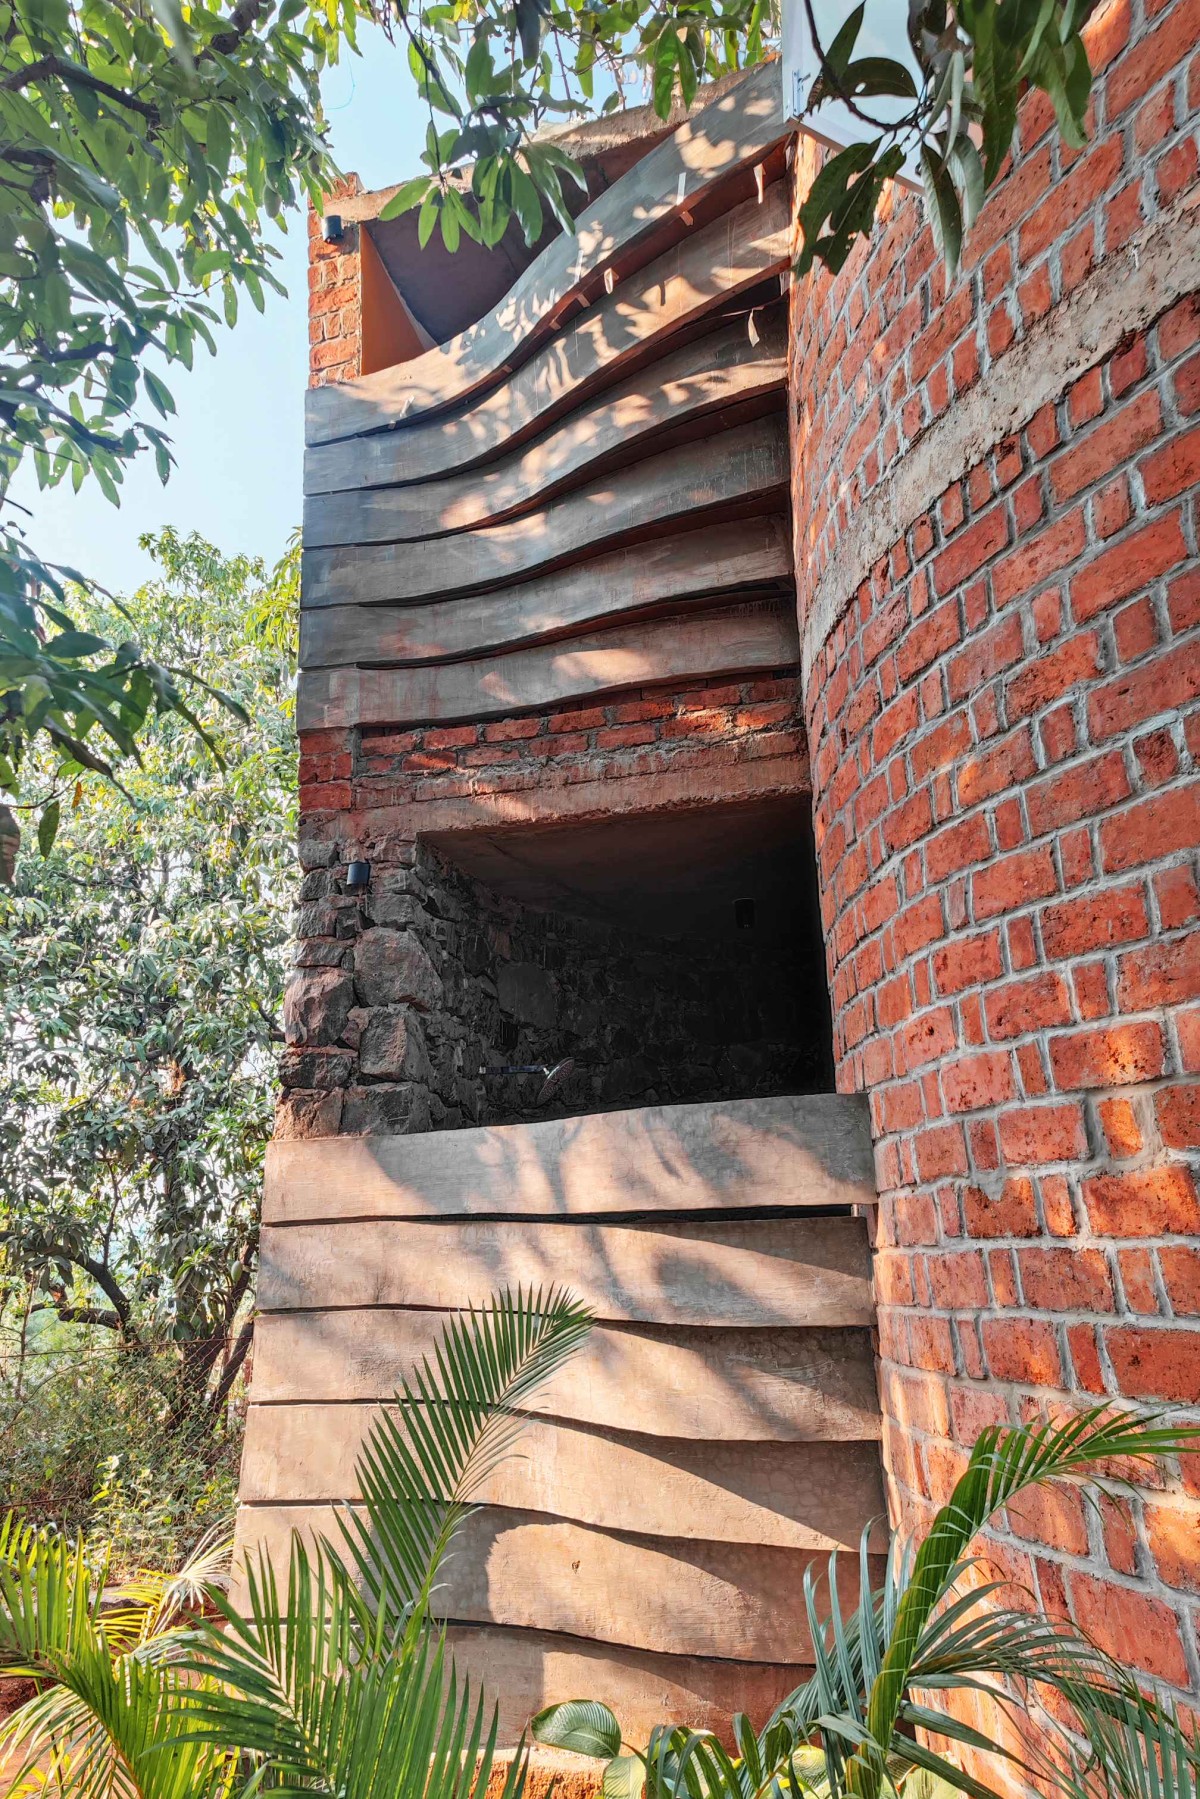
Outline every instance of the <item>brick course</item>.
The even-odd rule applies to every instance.
[[[552,795],[590,783],[646,782],[641,809],[654,810],[653,785],[666,778],[778,761],[788,763],[790,785],[807,787],[807,760],[795,671],[783,670],[748,680],[701,683],[677,692],[648,687],[608,699],[484,723],[399,729],[376,727],[301,732],[300,772],[301,837],[320,837],[353,849],[381,831],[432,829],[425,814],[465,800],[505,802],[525,795],[523,816],[535,816]]]

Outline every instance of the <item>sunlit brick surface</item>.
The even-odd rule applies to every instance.
[[[926,455],[928,499],[850,595],[807,672],[806,709],[840,1086],[870,1092],[880,1197],[876,1278],[890,1473],[898,1516],[914,1522],[945,1494],[982,1425],[1105,1396],[1193,1405],[1200,1401],[1200,1262],[1194,1156],[1200,1144],[1200,949],[1196,854],[1200,838],[1200,569],[1195,558],[1200,457],[1200,307],[1194,294],[1166,305],[1097,360],[1080,343],[1078,376],[1012,431],[980,441],[956,478],[938,484],[934,427],[991,378],[995,415],[1019,396],[1004,393],[1004,363],[1039,329],[1050,343],[1073,293],[1132,240],[1195,209],[1199,6],[1106,7],[1091,29],[1098,76],[1092,140],[1078,156],[1062,150],[1040,98],[1023,108],[1019,158],[977,224],[964,271],[949,293],[914,204],[903,202],[835,282],[817,278],[793,291],[793,471],[801,618],[851,540],[861,510]],[[1127,1510],[1088,1511],[1071,1492],[1040,1497],[992,1550],[1048,1610],[1068,1609],[1122,1659],[1193,1695],[1198,1685],[1195,1596],[1200,1590],[1200,1461],[1148,1476]]]

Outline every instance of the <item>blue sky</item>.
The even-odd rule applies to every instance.
[[[68,484],[42,495],[30,473],[14,486],[13,496],[33,511],[27,528],[33,545],[49,559],[79,568],[114,591],[130,591],[151,573],[150,559],[138,546],[138,536],[170,524],[184,532],[196,528],[223,550],[253,552],[274,560],[301,514],[302,405],[307,372],[306,243],[304,219],[295,217],[283,242],[284,261],[276,267],[289,291],[287,300],[268,294],[264,314],[258,315],[244,295],[237,328],[220,331],[216,358],[202,351],[191,374],[177,367],[167,377],[179,410],[170,425],[177,464],[165,488],[157,479],[151,457],[140,457],[126,475],[120,509],[110,506],[92,481],[74,494]],[[393,48],[378,30],[360,31],[361,56],[346,56],[323,82],[336,159],[343,170],[358,172],[370,189],[418,172],[426,116],[416,100],[403,51]]]

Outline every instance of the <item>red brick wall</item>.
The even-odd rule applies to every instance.
[[[782,758],[789,763],[791,784],[805,786],[807,778],[804,735],[798,715],[797,679],[793,670],[748,680],[708,682],[676,693],[650,687],[601,701],[491,721],[400,730],[383,727],[301,733],[300,792],[301,834],[357,844],[400,815],[410,831],[452,828],[460,804],[468,818],[472,806],[527,794],[526,812],[552,812],[552,796],[585,784],[696,774]],[[425,817],[437,811],[436,826]]]
[[[318,386],[359,376],[361,369],[361,297],[358,225],[345,223],[341,240],[327,244],[322,236],[322,218],[311,208],[308,215],[309,251],[309,386]],[[337,214],[339,198],[356,196],[362,190],[359,178],[352,174],[326,199],[325,212]]]
[[[1137,232],[1196,195],[1200,3],[1148,6],[1110,5],[1094,23],[1098,84],[1091,141],[1078,156],[1062,150],[1040,98],[1024,107],[1018,163],[977,224],[966,268],[949,292],[914,203],[904,202],[835,281],[816,277],[793,292],[795,516],[802,627],[846,561],[866,513],[928,478],[927,502],[879,551],[823,645],[811,641],[805,700],[840,1087],[870,1091],[879,1185],[877,1292],[889,1469],[898,1513],[913,1520],[942,1498],[982,1424],[1111,1394],[1146,1402],[1200,1402],[1200,1226],[1195,1157],[1200,1144],[1200,893],[1200,569],[1196,557],[1200,427],[1200,303],[1183,298],[1092,365],[1082,344],[1079,377],[1013,432],[973,445],[961,476],[939,482],[937,425],[989,378],[1004,409],[1004,364],[1042,320],[1052,333],[1064,302]],[[1147,1479],[1127,1510],[1092,1515],[1068,1492],[1029,1506],[995,1550],[1050,1610],[1069,1610],[1121,1657],[1183,1691],[1199,1691],[1200,1458]]]

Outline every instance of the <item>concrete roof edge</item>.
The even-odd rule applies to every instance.
[[[677,99],[666,119],[661,118],[649,103],[583,121],[572,121],[545,128],[536,134],[534,141],[553,142],[573,152],[579,161],[599,157],[644,138],[647,152],[691,117],[698,115],[748,77],[750,70],[737,70],[698,89],[691,108],[686,110]],[[325,207],[348,223],[363,223],[376,219],[389,199],[398,191],[402,181],[378,189],[351,195],[330,196]]]

